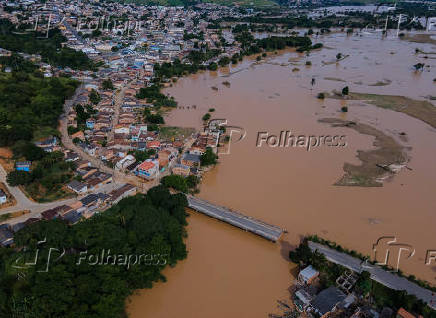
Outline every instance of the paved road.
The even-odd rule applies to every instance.
[[[123,86],[119,92],[115,95],[114,100],[115,100],[114,105],[115,105],[114,109],[114,113],[112,117],[112,128],[108,134],[108,142],[112,141],[114,137],[114,133],[115,127],[118,123],[120,113],[120,109],[123,103],[124,99],[125,91],[128,87],[129,86]]]
[[[363,271],[368,271],[371,275],[372,279],[394,290],[404,290],[409,294],[411,294],[422,300],[431,307],[436,310],[436,295],[430,290],[424,288],[408,280],[393,273],[386,271],[378,266],[367,263],[344,253],[339,252],[335,250],[314,242],[309,242],[309,246],[312,251],[318,250],[321,253],[325,255],[326,259],[332,262],[343,266],[355,272],[360,273]]]
[[[108,167],[99,159],[88,154],[81,148],[75,145],[68,134],[67,114],[76,103],[77,99],[84,90],[83,83],[76,91],[72,98],[66,101],[64,105],[64,112],[60,118],[60,122],[61,140],[64,147],[74,151],[83,159],[90,161],[93,166],[97,167],[102,171],[113,175],[113,182],[109,184],[100,187],[92,192],[101,192],[108,193],[118,187],[125,183],[130,183],[136,186],[140,192],[146,193],[151,188],[159,184],[161,180],[157,179],[150,181],[145,181],[135,176],[126,174],[122,172]],[[76,202],[80,197],[46,203],[38,203],[31,200],[17,187],[10,187],[6,181],[6,172],[0,164],[0,181],[6,184],[11,194],[16,198],[17,205],[0,210],[0,215],[23,210],[30,210],[31,213],[12,219],[5,221],[8,223],[16,223],[21,222],[33,217],[39,217],[41,212],[65,204],[67,205]],[[113,128],[118,121],[119,111],[124,99],[125,86],[115,95],[115,115],[113,119]],[[169,173],[168,168],[160,177],[167,175]],[[189,142],[192,144],[193,140]]]
[[[32,212],[23,216],[18,218],[14,218],[12,223],[20,222],[20,220],[25,220],[31,217],[35,217],[39,216],[42,211],[53,208],[60,205],[73,203],[77,199],[68,199],[47,203],[38,203],[31,200],[21,191],[19,187],[12,187],[7,184],[6,179],[7,174],[3,167],[0,164],[0,181],[4,183],[7,187],[10,193],[14,196],[17,203],[13,206],[2,209],[0,209],[0,215],[24,210],[29,210]],[[12,219],[5,222],[11,223]]]
[[[263,222],[243,215],[239,213],[234,212],[222,207],[214,205],[208,202],[192,196],[187,196],[189,207],[197,211],[242,229],[256,234],[274,242],[279,239],[283,232],[281,228]]]

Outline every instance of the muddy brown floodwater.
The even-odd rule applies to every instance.
[[[193,212],[188,221],[188,258],[174,268],[163,271],[169,281],[156,284],[153,289],[140,291],[129,300],[127,308],[131,318],[154,317],[242,317],[265,318],[268,313],[277,311],[276,300],[287,297],[287,288],[293,279],[286,256],[289,249],[299,243],[301,235],[316,234],[370,256],[373,244],[380,236],[393,235],[401,242],[413,245],[416,250],[415,256],[399,264],[402,270],[435,284],[436,264],[427,267],[424,261],[427,249],[436,249],[435,229],[436,225],[436,130],[424,122],[400,113],[355,101],[317,100],[317,92],[339,90],[347,84],[352,92],[397,95],[423,100],[424,96],[435,95],[436,60],[424,61],[432,67],[419,74],[412,71],[412,65],[425,60],[414,54],[416,46],[426,52],[436,52],[435,46],[391,39],[381,40],[378,35],[346,36],[340,33],[317,39],[327,47],[306,57],[290,51],[281,52],[258,64],[248,59],[237,66],[214,73],[201,73],[181,80],[167,91],[185,106],[197,105],[196,109],[176,109],[165,119],[171,125],[200,128],[202,116],[212,107],[216,109],[213,118],[227,118],[231,125],[244,127],[247,133],[246,138],[231,146],[231,154],[220,156],[220,163],[203,177],[200,197],[285,228],[289,231],[281,243],[273,244],[253,235]],[[343,163],[359,164],[356,151],[372,149],[374,138],[351,129],[320,123],[317,119],[330,117],[356,121],[368,124],[390,136],[408,148],[409,167],[414,170],[403,169],[392,180],[377,188],[341,187],[332,185],[344,174]],[[303,148],[256,146],[258,131],[278,135],[284,129],[298,135],[346,135],[347,147],[320,146],[309,151]],[[351,55],[338,63],[330,63],[338,52]],[[312,76],[317,80],[314,89],[310,90]],[[348,114],[338,111],[346,103]],[[408,138],[399,138],[400,131],[406,133]],[[311,68],[304,65],[306,60],[313,62]],[[230,82],[230,87],[223,85],[224,80]],[[291,72],[294,67],[300,68],[299,72]],[[373,85],[378,82],[390,83],[385,85]],[[343,81],[324,79],[335,78]]]

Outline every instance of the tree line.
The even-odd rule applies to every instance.
[[[96,317],[117,318],[125,316],[125,300],[135,289],[152,288],[154,282],[165,281],[162,271],[167,265],[174,266],[178,261],[188,257],[184,239],[185,235],[187,198],[182,194],[173,195],[162,185],[149,190],[146,196],[141,194],[124,199],[108,210],[73,226],[69,226],[61,220],[41,221],[29,225],[15,234],[15,248],[0,248],[0,317]],[[36,266],[13,267],[35,258],[36,249],[40,249]],[[115,259],[103,258],[102,251],[116,255]],[[50,248],[57,249],[52,251],[48,271],[45,272]],[[134,258],[139,255],[144,255],[141,262]],[[100,257],[101,263],[94,263],[96,257]],[[46,243],[37,244],[42,241]]]

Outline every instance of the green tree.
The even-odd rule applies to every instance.
[[[161,179],[161,183],[165,186],[185,193],[188,192],[188,186],[185,177],[178,175],[168,175],[170,176],[166,176]]]
[[[9,172],[7,175],[7,182],[10,186],[14,186],[23,185],[30,183],[32,179],[31,173],[24,171],[17,171],[16,170]]]
[[[205,152],[202,156],[201,154],[201,165],[203,166],[207,166],[212,165],[217,163],[218,156],[214,153],[211,147],[207,147]]]
[[[356,283],[356,285],[360,291],[363,295],[367,295],[371,290],[372,286],[372,282],[370,273],[367,271],[363,271],[360,275]]]
[[[349,93],[349,88],[350,87],[346,86],[342,89],[342,95],[348,95]]]
[[[94,89],[92,89],[89,95],[89,99],[92,104],[96,105],[101,101],[101,97],[99,93]]]
[[[112,81],[109,77],[108,79],[103,80],[102,84],[102,88],[105,90],[113,90],[114,88]]]

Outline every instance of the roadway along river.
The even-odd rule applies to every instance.
[[[228,225],[192,212],[189,220],[187,245],[190,252],[187,260],[164,272],[168,279],[149,290],[139,291],[127,306],[131,318],[206,317],[245,317],[262,318],[277,310],[275,300],[287,296],[287,288],[292,281],[291,266],[286,259],[289,249],[298,243],[303,234],[316,234],[366,254],[371,254],[372,245],[382,235],[396,235],[399,241],[416,247],[415,256],[400,265],[402,270],[435,283],[435,267],[423,265],[426,249],[436,249],[434,234],[436,223],[436,167],[434,163],[436,130],[423,122],[405,115],[355,101],[347,101],[348,113],[340,113],[341,102],[333,99],[317,100],[316,93],[323,91],[340,90],[347,84],[352,92],[401,95],[421,100],[435,91],[434,72],[415,73],[411,66],[423,60],[414,54],[416,46],[427,52],[436,52],[434,46],[366,35],[349,37],[342,34],[335,34],[319,39],[327,47],[306,57],[287,50],[258,65],[248,58],[240,65],[212,73],[201,73],[181,80],[167,91],[184,107],[170,112],[167,124],[200,128],[202,116],[212,107],[216,109],[214,118],[227,118],[232,125],[245,127],[247,137],[231,147],[231,154],[221,156],[219,165],[204,177],[199,197],[289,230],[281,243],[274,244]],[[411,148],[408,153],[411,159],[408,164],[413,170],[404,169],[392,180],[380,188],[340,187],[332,185],[343,175],[343,162],[358,164],[357,151],[371,149],[374,138],[347,128],[333,128],[316,120],[327,117],[343,118],[369,124],[389,135]],[[257,132],[263,131],[278,135],[284,129],[298,135],[346,135],[347,148],[319,147],[310,151],[300,148],[256,147]],[[350,56],[338,63],[330,63],[339,52]],[[399,132],[406,132],[408,140],[403,142],[398,138]],[[425,63],[436,69],[435,59],[428,59]],[[312,92],[309,85],[314,76],[316,83]],[[312,66],[305,66],[305,60],[311,60]],[[223,85],[223,81],[230,81],[230,88]]]

